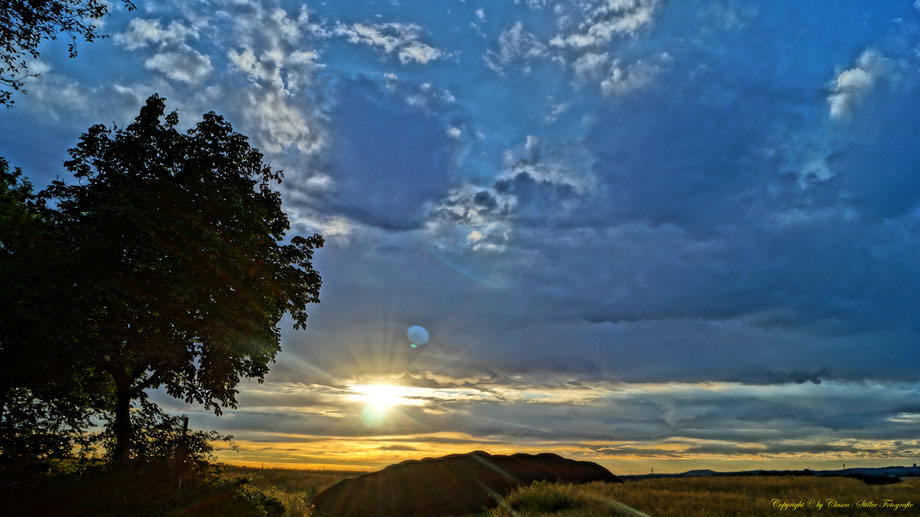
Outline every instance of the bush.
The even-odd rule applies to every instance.
[[[79,475],[60,475],[47,478],[39,485],[26,488],[22,487],[15,493],[0,489],[0,495],[11,515],[50,515],[132,517],[217,515],[231,517],[279,517],[285,514],[286,508],[280,500],[257,489],[246,478],[231,480],[220,478],[214,472],[199,471],[184,477],[181,491],[177,489],[178,476],[171,463],[148,463],[134,463],[127,467],[101,467],[92,472],[83,472]]]
[[[518,489],[509,496],[507,501],[513,509],[520,512],[537,513],[552,513],[577,508],[582,505],[581,501],[571,493],[572,485],[549,484],[545,481],[534,481],[529,487]]]

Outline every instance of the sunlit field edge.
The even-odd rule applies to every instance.
[[[476,515],[480,517],[520,517],[631,516],[645,514],[657,517],[764,516],[790,512],[838,515],[920,515],[920,478],[905,478],[902,482],[890,485],[868,485],[858,480],[840,477],[763,476],[758,477],[715,476],[698,478],[669,478],[645,479],[616,484],[597,482],[582,485],[542,483],[520,488],[507,495],[503,503]],[[367,472],[269,468],[265,469],[222,465],[224,477],[248,477],[256,487],[286,504],[288,516],[310,516],[310,501],[316,494],[342,480],[362,475]],[[883,506],[885,500],[895,504],[911,503],[911,507],[896,509]],[[785,512],[780,504],[799,505],[800,509],[786,507]]]

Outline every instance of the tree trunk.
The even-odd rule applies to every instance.
[[[5,414],[7,399],[8,395],[11,390],[10,385],[4,382],[0,384],[0,432],[3,432],[3,418]]]
[[[130,419],[131,391],[130,380],[116,378],[116,397],[114,431],[116,440],[114,450],[114,460],[116,464],[125,464],[129,461],[130,455],[130,443],[132,432]]]

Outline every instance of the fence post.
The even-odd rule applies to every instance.
[[[188,455],[188,450],[187,437],[189,417],[184,415],[183,420],[183,429],[181,441],[176,448],[175,455],[176,468],[178,475],[178,486],[177,490],[181,490],[183,473],[185,468],[185,462]]]

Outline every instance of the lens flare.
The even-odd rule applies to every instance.
[[[413,325],[407,331],[407,336],[412,347],[415,348],[427,344],[429,340],[429,333],[425,328],[417,325]]]

